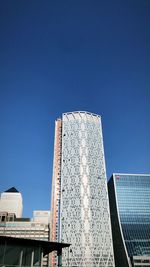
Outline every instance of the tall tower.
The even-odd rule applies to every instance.
[[[23,204],[22,203],[22,196],[20,192],[14,187],[12,187],[6,191],[2,193],[1,192],[0,201],[0,212],[3,212],[14,213],[16,217],[20,218],[21,217],[22,217]]]
[[[54,151],[53,168],[52,187],[51,206],[51,214],[50,233],[50,240],[56,242],[60,241],[59,240],[60,224],[60,195],[61,189],[60,185],[61,177],[61,154],[62,134],[62,121],[61,119],[57,119],[55,122],[55,130],[54,147]],[[57,252],[52,252],[50,255],[50,262],[52,267],[58,266],[57,265],[56,259],[57,257]]]
[[[55,135],[54,158],[53,180],[52,191],[52,232],[57,232],[56,237],[59,237],[61,242],[66,242],[71,244],[70,255],[68,255],[68,251],[64,251],[62,266],[99,267],[114,267],[114,262],[111,229],[107,185],[105,163],[101,121],[101,117],[89,112],[76,112],[64,113],[62,116],[60,132],[57,127],[60,120],[56,122]],[[60,151],[60,155],[58,158],[58,151]],[[58,166],[60,167],[58,173],[57,170]],[[57,143],[59,148],[57,151]],[[51,240],[55,241],[58,239],[53,239]],[[54,261],[52,267],[55,266]]]
[[[129,174],[117,173],[112,175],[108,183],[108,188],[110,203],[110,208],[113,238],[114,252],[116,267],[146,266],[150,266],[150,174]]]

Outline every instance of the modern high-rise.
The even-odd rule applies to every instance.
[[[150,266],[150,175],[140,174],[122,174],[113,174],[108,183],[108,190],[109,194],[110,206],[113,239],[115,260],[116,267],[144,266],[146,267]]]
[[[22,196],[20,192],[14,187],[12,187],[6,191],[2,193],[1,192],[0,199],[0,212],[3,212],[14,213],[16,217],[21,218],[22,216],[23,205],[22,202]]]
[[[79,111],[77,112],[71,112],[62,114],[62,118],[56,119],[55,126],[54,157],[53,166],[52,193],[51,212],[51,241],[60,241],[72,244],[69,250],[64,251],[62,262],[62,266],[79,267],[114,267],[114,262],[113,249],[110,218],[105,163],[102,132],[101,116],[87,112]],[[51,267],[56,266],[56,254],[52,254]]]

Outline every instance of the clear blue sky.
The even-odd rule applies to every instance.
[[[42,0],[21,1],[17,0],[2,0],[0,7],[0,191],[4,191],[10,187],[14,186],[22,193],[24,202],[24,216],[32,217],[32,210],[39,209],[49,209],[50,203],[54,134],[54,120],[64,112],[79,110],[85,110],[102,115],[104,143],[108,178],[114,172],[143,173],[150,173],[150,0],[109,1],[91,0],[80,1],[60,0],[56,1]]]

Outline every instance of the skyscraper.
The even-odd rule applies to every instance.
[[[116,267],[143,266],[150,266],[150,175],[138,174],[113,174],[108,183],[108,187],[110,204],[111,217],[114,249]]]
[[[3,212],[14,213],[16,217],[20,218],[22,215],[23,206],[22,201],[22,196],[20,192],[14,187],[12,187],[6,191],[2,193],[1,192],[0,199],[0,212]]]
[[[105,163],[101,121],[101,117],[90,112],[76,112],[64,113],[61,119],[57,119],[55,126],[54,158],[52,187],[51,222],[51,241],[59,241],[66,242],[71,244],[70,254],[69,256],[68,251],[64,252],[63,262],[63,266],[97,267],[114,266],[113,250],[109,208],[107,187]],[[56,266],[56,255],[52,255],[52,267]]]

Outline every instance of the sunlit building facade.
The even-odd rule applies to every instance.
[[[48,224],[46,225],[50,224],[50,211],[46,210],[36,210],[34,211],[33,212],[33,220],[32,218],[33,222]]]
[[[3,212],[14,213],[16,217],[21,218],[22,216],[23,206],[23,202],[21,193],[14,187],[13,187],[1,193],[0,198],[0,212]]]
[[[18,238],[29,239],[47,241],[49,241],[50,229],[49,220],[50,212],[48,211],[33,211],[33,216],[34,214],[32,222],[29,218],[16,218],[16,216],[11,213],[3,212],[0,213],[0,236],[5,236]],[[46,255],[43,259],[41,265],[41,267],[49,267],[49,255]]]
[[[52,185],[51,200],[51,222],[50,224],[51,228],[50,235],[50,240],[55,242],[59,242],[60,240],[59,236],[60,232],[60,191],[61,186],[60,184],[61,178],[60,173],[61,175],[61,155],[62,135],[62,121],[61,119],[57,119],[55,122],[55,131],[54,146],[54,150],[53,169]],[[58,266],[57,265],[57,252],[52,252],[50,256],[50,262],[52,267]]]
[[[72,112],[68,113],[64,113],[61,119],[56,120],[55,129],[54,158],[53,172],[52,193],[51,216],[51,241],[59,241],[71,244],[70,253],[66,250],[62,260],[62,266],[98,267],[114,266],[113,248],[112,241],[110,217],[109,208],[106,175],[104,152],[102,132],[101,117],[92,113],[84,112]],[[57,266],[56,260],[56,255],[53,255],[51,263],[53,267]]]
[[[138,174],[113,174],[108,183],[108,187],[110,204],[111,217],[113,238],[114,250],[115,259],[116,267],[145,266],[147,267],[150,266],[150,175]]]

